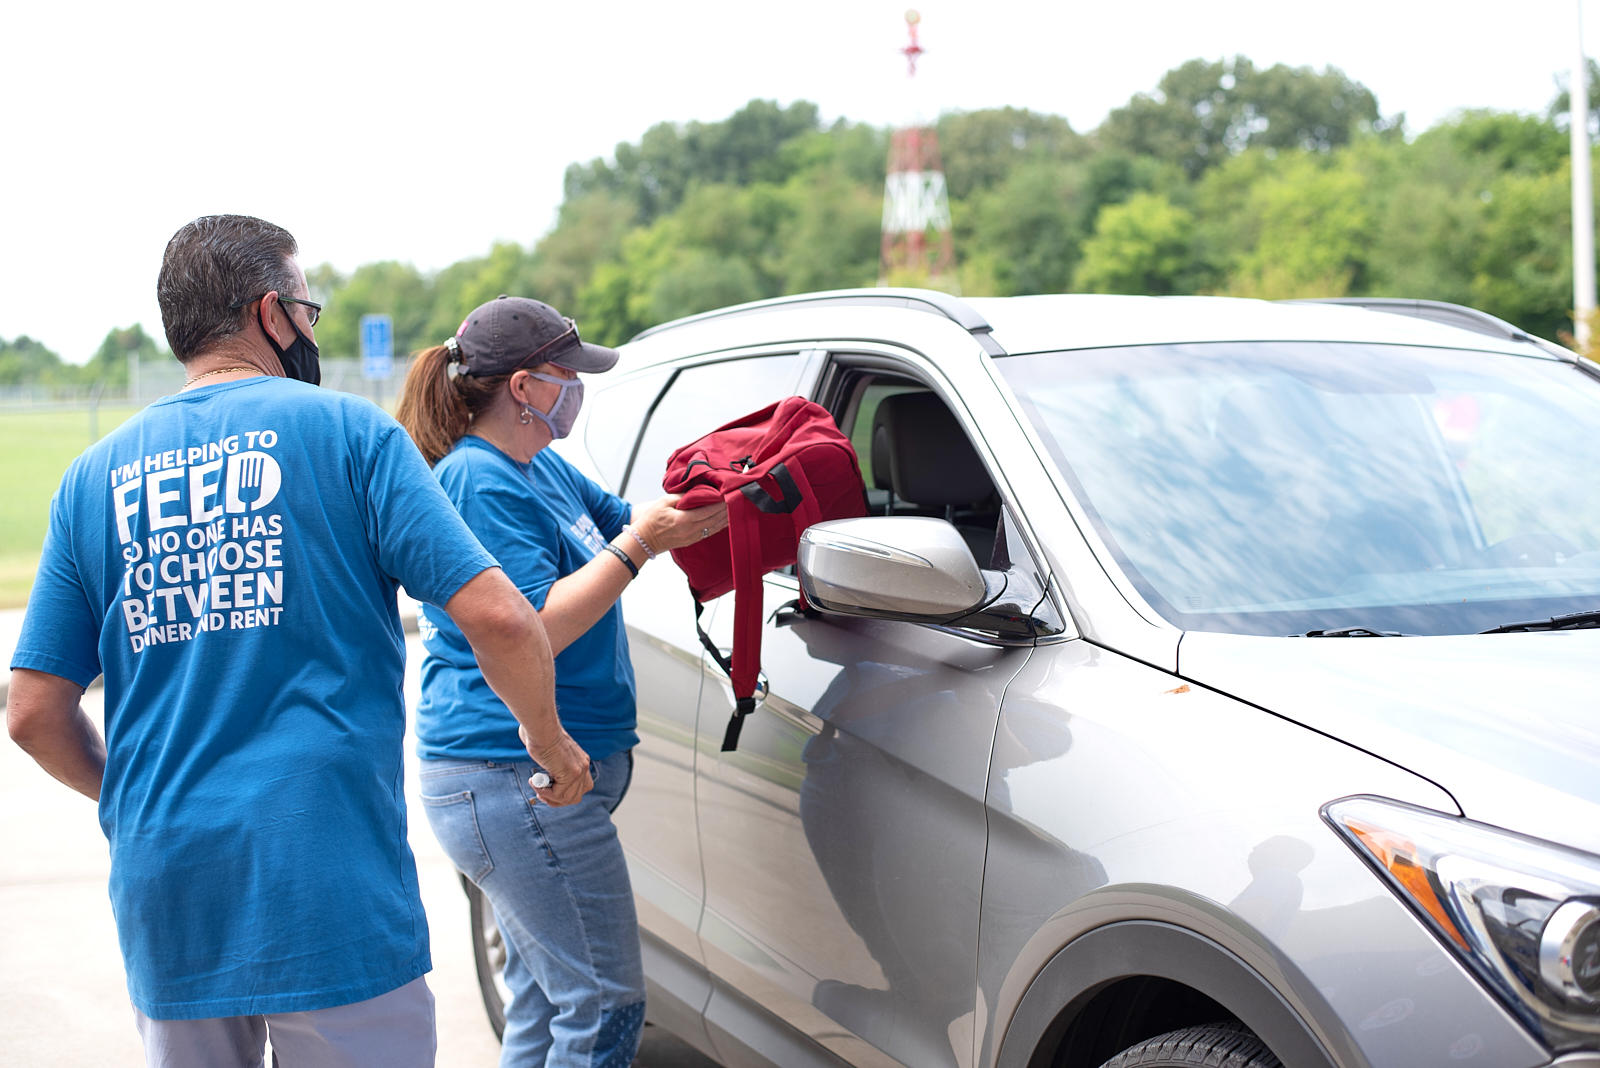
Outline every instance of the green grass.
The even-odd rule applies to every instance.
[[[0,512],[0,608],[24,607],[31,587],[47,525],[50,501],[68,465],[90,444],[88,411],[42,413],[0,414]],[[135,413],[136,409],[100,409],[97,426],[102,437]]]

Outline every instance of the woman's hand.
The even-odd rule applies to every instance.
[[[721,501],[689,511],[680,511],[676,506],[682,495],[671,494],[635,509],[632,523],[654,552],[659,553],[698,542],[723,530],[728,524],[727,506]]]
[[[540,801],[553,807],[559,807],[575,803],[593,787],[588,754],[564,731],[548,745],[538,745],[533,742],[525,727],[519,726],[519,735],[530,755],[549,774],[550,782],[541,788],[530,783]]]

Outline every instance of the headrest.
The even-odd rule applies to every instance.
[[[934,507],[972,504],[987,499],[993,492],[993,483],[953,414],[939,397],[931,391],[891,395],[881,402],[873,419],[873,478],[881,487],[880,462],[896,497],[913,504]]]
[[[892,477],[889,459],[889,446],[887,430],[875,420],[871,437],[871,447],[870,464],[874,487],[881,489],[892,489]]]

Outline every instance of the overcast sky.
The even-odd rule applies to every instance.
[[[567,163],[606,154],[659,120],[718,120],[754,97],[817,101],[826,117],[888,123],[947,110],[1013,105],[1062,114],[1083,131],[1184,59],[1244,54],[1259,64],[1336,65],[1374,90],[1385,115],[1404,110],[1414,133],[1460,107],[1543,110],[1572,60],[1576,0],[1532,0],[1527,7],[1476,0],[1358,0],[1313,4],[1268,0],[1130,3],[921,0],[924,57],[911,98],[902,59],[904,0],[817,0],[791,5],[701,2],[580,4],[493,0],[285,5],[88,3],[11,3],[0,16],[0,126],[7,155],[0,189],[0,338],[29,333],[76,362],[88,358],[109,328],[138,322],[161,338],[153,287],[163,246],[177,226],[201,213],[255,213],[287,227],[298,237],[306,266],[329,260],[343,270],[377,259],[408,260],[427,270],[485,251],[495,239],[531,243],[551,225]],[[1586,38],[1594,54],[1600,3],[1588,0]]]

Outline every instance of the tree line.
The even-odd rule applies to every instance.
[[[1354,295],[1403,296],[1469,303],[1549,338],[1570,332],[1571,266],[1567,95],[1558,93],[1544,114],[1465,110],[1410,138],[1402,115],[1384,116],[1372,91],[1336,68],[1258,66],[1238,57],[1186,62],[1085,133],[1062,117],[1014,108],[945,113],[937,124],[951,206],[960,292],[972,296],[1065,292],[1236,295],[1270,299]],[[344,274],[326,263],[307,272],[314,296],[328,306],[316,333],[325,356],[356,355],[359,318],[370,311],[393,315],[397,351],[416,350],[449,337],[470,308],[503,292],[539,297],[577,318],[587,339],[615,345],[656,323],[725,305],[796,292],[876,283],[888,130],[843,119],[824,125],[815,104],[755,100],[720,122],[659,123],[604,158],[569,166],[555,226],[530,247],[508,242],[430,274],[397,260],[371,263]],[[0,344],[0,384],[25,380],[30,366],[59,381],[114,376],[119,358],[155,345],[137,327],[112,333],[86,369],[49,361],[28,338]]]
[[[90,359],[81,365],[67,362],[41,342],[24,334],[8,341],[0,337],[0,386],[36,385],[41,386],[92,386],[102,382],[109,388],[116,389],[127,386],[129,381],[129,356],[136,353],[141,360],[157,360],[170,357],[170,353],[146,333],[140,323],[130,327],[112,329]]]
[[[1549,338],[1571,331],[1570,183],[1564,92],[1540,115],[1488,110],[1464,111],[1410,138],[1402,115],[1384,116],[1372,91],[1336,68],[1266,67],[1239,58],[1185,62],[1085,134],[1060,117],[1011,107],[944,114],[937,124],[951,204],[960,292],[972,296],[1065,292],[1232,295],[1267,298],[1362,295],[1404,296],[1472,304]],[[533,247],[505,244],[429,276],[399,262],[369,264],[346,276],[322,266],[311,277],[331,305],[318,334],[330,352],[355,352],[358,316],[373,310],[394,314],[397,346],[419,348],[452,334],[467,310],[501,292],[538,296],[578,319],[586,338],[613,345],[656,323],[726,305],[781,294],[876,283],[888,130],[843,119],[824,125],[814,104],[755,100],[721,122],[659,123],[606,158],[569,166],[557,224]]]

